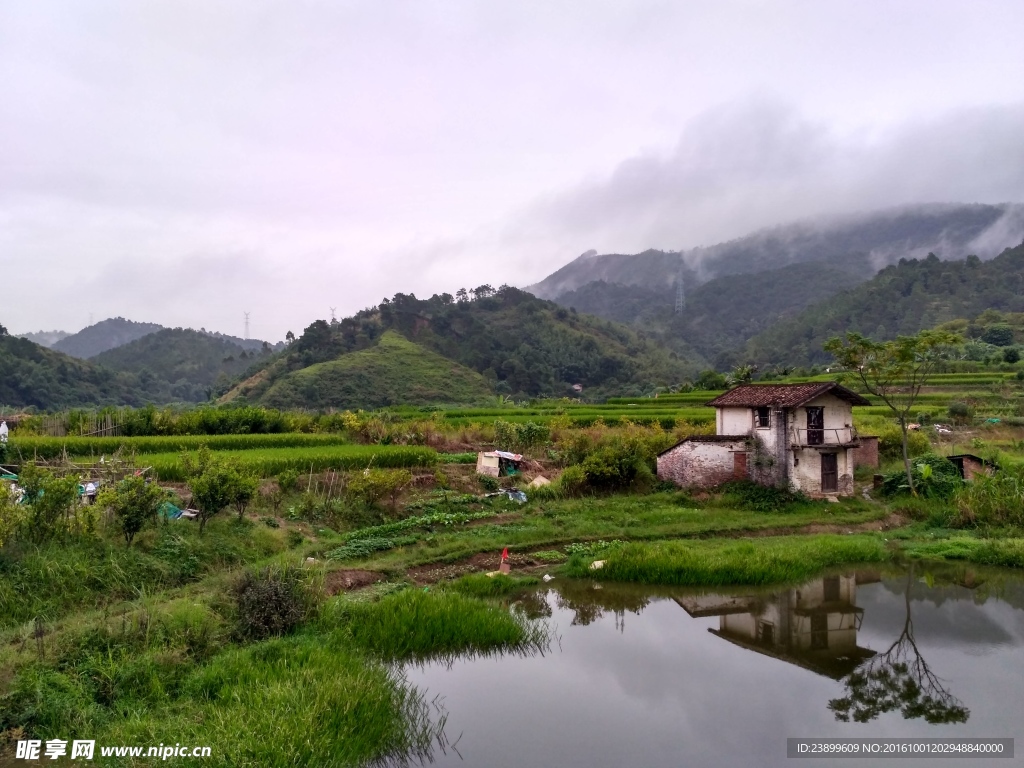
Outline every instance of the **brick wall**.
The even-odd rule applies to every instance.
[[[657,458],[657,474],[659,479],[673,482],[680,486],[706,488],[712,487],[735,478],[735,469],[737,465],[735,453],[745,451],[745,444],[741,441],[706,442],[684,441]]]
[[[860,446],[852,450],[854,468],[865,466],[875,468],[879,468],[879,438],[876,436],[859,436]]]

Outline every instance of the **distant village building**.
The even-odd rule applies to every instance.
[[[811,496],[850,495],[854,492],[853,473],[856,463],[855,451],[862,445],[853,426],[852,406],[871,404],[865,398],[835,382],[791,384],[749,384],[738,386],[706,404],[716,408],[716,435],[690,436],[657,457],[658,477],[681,486],[711,487],[733,479],[748,479],[766,485],[786,486]]]
[[[976,475],[991,475],[995,465],[989,461],[975,455],[969,454],[957,454],[948,456],[948,460],[956,466],[961,477],[966,481],[972,481]]]

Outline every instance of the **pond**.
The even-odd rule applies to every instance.
[[[409,668],[407,677],[429,698],[438,697],[447,714],[446,737],[452,746],[433,757],[439,766],[561,766],[567,768],[605,766],[793,766],[786,756],[786,738],[1019,737],[1024,719],[1024,580],[1015,574],[962,571],[936,575],[918,569],[901,572],[861,571],[827,575],[796,587],[767,591],[748,588],[710,592],[556,580],[540,590],[513,598],[511,608],[552,624],[557,636],[547,652],[530,656],[466,659]],[[905,760],[843,759],[840,765],[906,765]],[[943,759],[940,765],[974,765],[978,760]],[[802,759],[796,766],[825,765],[836,760]],[[1023,761],[1018,757],[984,764],[1007,765]]]

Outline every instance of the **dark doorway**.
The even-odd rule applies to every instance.
[[[811,614],[811,650],[822,650],[828,648],[828,618],[827,614]]]
[[[840,599],[840,578],[837,576],[823,578],[824,598],[825,602],[838,602]]]
[[[836,492],[838,488],[837,453],[821,453],[821,489],[823,493]]]
[[[744,452],[737,452],[733,454],[734,456],[734,460],[733,475],[735,479],[740,480],[747,478],[747,454]]]
[[[820,445],[824,443],[824,407],[806,407],[807,419],[807,443],[810,445]]]

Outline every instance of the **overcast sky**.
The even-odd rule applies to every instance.
[[[136,2],[0,0],[0,265],[4,275],[0,322],[15,332],[57,328],[73,331],[109,315],[242,334],[242,312],[252,311],[251,336],[276,340],[337,308],[340,317],[401,291],[422,295],[485,283],[529,285],[588,249],[623,252],[705,245],[789,220],[917,201],[1024,201],[1024,2],[964,2],[782,2],[424,1],[185,0]]]

